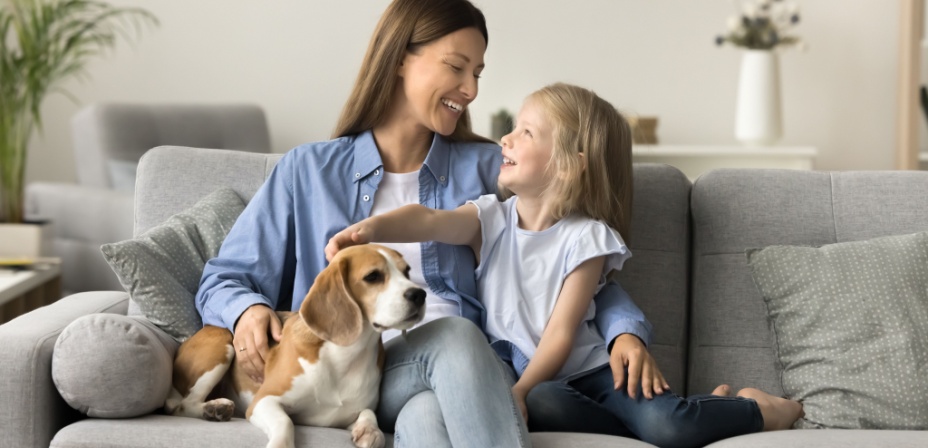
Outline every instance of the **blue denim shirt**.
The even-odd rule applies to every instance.
[[[383,165],[372,132],[302,145],[284,155],[233,226],[221,247],[219,255],[206,263],[195,302],[205,324],[233,329],[238,318],[251,305],[264,304],[274,309],[281,307],[298,310],[316,276],[327,265],[323,249],[332,235],[348,226],[369,216],[376,190],[383,177]],[[502,160],[499,146],[490,143],[452,142],[436,134],[419,175],[419,203],[432,208],[453,209],[470,200],[496,191],[496,181]],[[426,242],[421,244],[423,275],[428,285],[438,296],[458,304],[461,315],[483,328],[485,323],[485,308],[476,298],[475,257],[469,247]],[[625,292],[614,283],[604,287],[597,297],[597,323],[607,341],[623,333],[632,333],[649,344],[651,326]]]

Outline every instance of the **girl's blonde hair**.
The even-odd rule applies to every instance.
[[[547,169],[552,180],[545,193],[553,205],[556,218],[560,219],[574,212],[578,212],[605,223],[619,232],[626,240],[630,238],[630,224],[633,189],[633,175],[631,154],[632,140],[630,128],[624,117],[609,103],[587,89],[562,83],[557,83],[542,88],[529,96],[542,110],[553,126],[554,145]]]
[[[397,71],[407,52],[416,53],[424,46],[462,28],[476,28],[488,43],[488,33],[483,13],[467,0],[394,0],[383,14],[373,34],[352,91],[342,111],[333,134],[335,138],[364,132],[382,122],[389,111],[398,80]],[[458,121],[456,128],[448,138],[455,141],[491,141],[471,131],[469,114],[466,110]]]

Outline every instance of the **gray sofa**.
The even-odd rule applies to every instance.
[[[779,396],[782,392],[765,309],[745,262],[744,249],[775,244],[818,245],[928,229],[928,172],[815,172],[772,170],[721,170],[708,173],[692,184],[676,169],[663,165],[635,165],[635,194],[630,247],[635,255],[620,274],[621,282],[655,325],[654,338],[650,348],[674,390],[680,394],[708,393],[716,384],[729,383],[736,389],[752,385]],[[263,446],[266,441],[262,432],[243,420],[219,423],[153,414],[127,419],[86,418],[70,408],[56,391],[50,370],[56,338],[71,321],[91,313],[133,313],[126,292],[96,292],[71,296],[0,326],[0,379],[0,447],[132,447]],[[219,187],[231,186],[244,198],[249,200],[281,156],[163,146],[150,151],[141,161],[136,191],[135,234],[140,234]],[[826,430],[792,430],[743,436],[717,442],[712,447],[928,446],[928,431]],[[531,436],[536,447],[651,446],[638,441],[600,435],[536,433]],[[171,358],[177,346],[140,320],[127,318],[131,323],[126,337]],[[351,447],[348,432],[335,429],[297,427],[297,441],[305,446]],[[91,366],[100,377],[118,375],[123,367],[115,363]],[[154,375],[168,385],[171,373],[167,367]]]
[[[26,213],[30,219],[51,219],[54,231],[51,255],[62,258],[62,289],[68,293],[122,288],[101,255],[99,247],[103,244],[131,238],[133,227],[132,220],[134,179],[137,163],[146,151],[156,146],[175,145],[243,150],[268,153],[271,147],[268,125],[262,108],[253,104],[152,104],[106,102],[87,105],[72,118],[72,136],[78,183],[42,182],[31,183],[26,190]]]

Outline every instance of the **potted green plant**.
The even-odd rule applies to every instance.
[[[70,96],[62,87],[63,81],[86,74],[85,67],[88,61],[114,46],[118,37],[131,38],[130,30],[138,31],[143,24],[158,25],[158,20],[145,9],[115,7],[101,1],[85,0],[0,0],[0,222],[21,223],[23,219],[24,174],[27,148],[33,130],[42,131],[40,107],[47,94],[57,91]]]

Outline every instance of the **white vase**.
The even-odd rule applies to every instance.
[[[781,107],[778,57],[775,52],[767,50],[746,50],[742,57],[738,90],[735,130],[736,139],[748,145],[767,145],[775,143],[782,135]]]

